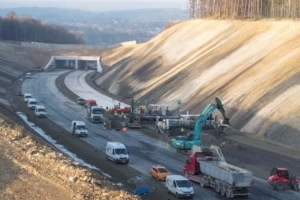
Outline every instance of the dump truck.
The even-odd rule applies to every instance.
[[[212,144],[210,147],[196,146],[195,144],[192,148],[192,152],[191,156],[187,159],[186,164],[183,168],[183,172],[184,176],[192,181],[200,183],[200,187],[211,187],[215,188],[216,193],[220,193],[222,196],[226,196],[228,198],[233,198],[237,196],[247,198],[250,194],[250,190],[253,185],[253,173],[244,169],[228,164],[225,159],[219,147]]]
[[[97,106],[97,104],[96,100],[92,99],[87,99],[84,104],[85,107],[92,106]]]
[[[87,117],[89,121],[94,122],[103,122],[103,117],[104,111],[103,107],[99,106],[89,106],[91,105],[87,106]]]

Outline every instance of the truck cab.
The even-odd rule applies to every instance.
[[[166,186],[167,191],[175,195],[177,199],[178,198],[188,198],[192,199],[194,196],[194,191],[193,186],[189,179],[186,178],[180,175],[170,175],[166,177],[166,183],[165,188]]]
[[[86,122],[80,121],[72,121],[71,127],[71,131],[72,135],[87,137],[88,135],[88,129],[85,123]]]
[[[34,110],[37,104],[37,102],[35,98],[28,98],[27,103],[28,108],[32,110]]]
[[[94,122],[103,122],[103,117],[104,111],[103,107],[99,106],[88,106],[87,109],[87,117],[89,121]]]
[[[35,115],[38,117],[46,117],[46,111],[45,106],[41,105],[36,105],[35,110]]]
[[[121,163],[128,164],[129,162],[129,152],[127,150],[125,145],[119,142],[115,142],[114,141],[110,142],[107,142],[106,149],[106,155],[108,160],[111,160],[115,162],[116,163]]]

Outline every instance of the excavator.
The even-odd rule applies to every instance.
[[[202,123],[207,120],[207,119],[217,108],[223,116],[223,120],[222,125],[225,126],[230,126],[229,122],[229,118],[227,118],[221,101],[219,98],[215,98],[215,103],[209,104],[207,106],[203,111],[196,121],[195,124],[194,129],[194,133],[192,134],[178,136],[174,139],[172,139],[172,144],[171,142],[172,147],[176,148],[177,151],[186,151],[191,150],[191,149],[193,145],[197,145],[198,146],[202,144]]]

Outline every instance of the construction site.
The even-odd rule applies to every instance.
[[[96,50],[47,49],[22,46],[6,42],[0,42],[0,79],[2,134],[0,161],[1,165],[1,199],[20,199],[23,194],[30,199],[38,199],[45,196],[49,199],[173,199],[181,196],[202,199],[248,198],[253,199],[300,199],[300,178],[300,135],[299,116],[300,103],[296,100],[299,89],[300,22],[296,20],[207,20],[195,19],[176,24],[146,43]],[[126,165],[114,164],[118,161],[108,157],[106,144],[110,141],[116,141],[123,145],[127,153]],[[178,174],[192,182],[191,189],[184,192],[168,186],[168,180],[176,181]],[[163,181],[149,173],[151,166],[165,166],[171,175]],[[39,111],[30,111],[25,92],[35,98],[38,105],[43,105],[46,111],[41,118]],[[40,188],[29,192],[30,188],[36,188],[37,183]],[[88,67],[91,60],[94,68]],[[31,185],[26,182],[37,182]]]

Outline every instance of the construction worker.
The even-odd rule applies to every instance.
[[[117,117],[117,111],[114,112],[114,117]]]
[[[127,127],[125,126],[123,126],[122,130],[125,134],[127,131]]]
[[[106,111],[108,114],[109,110],[108,105],[106,108]]]
[[[181,127],[181,133],[183,133],[185,131],[183,127]]]

